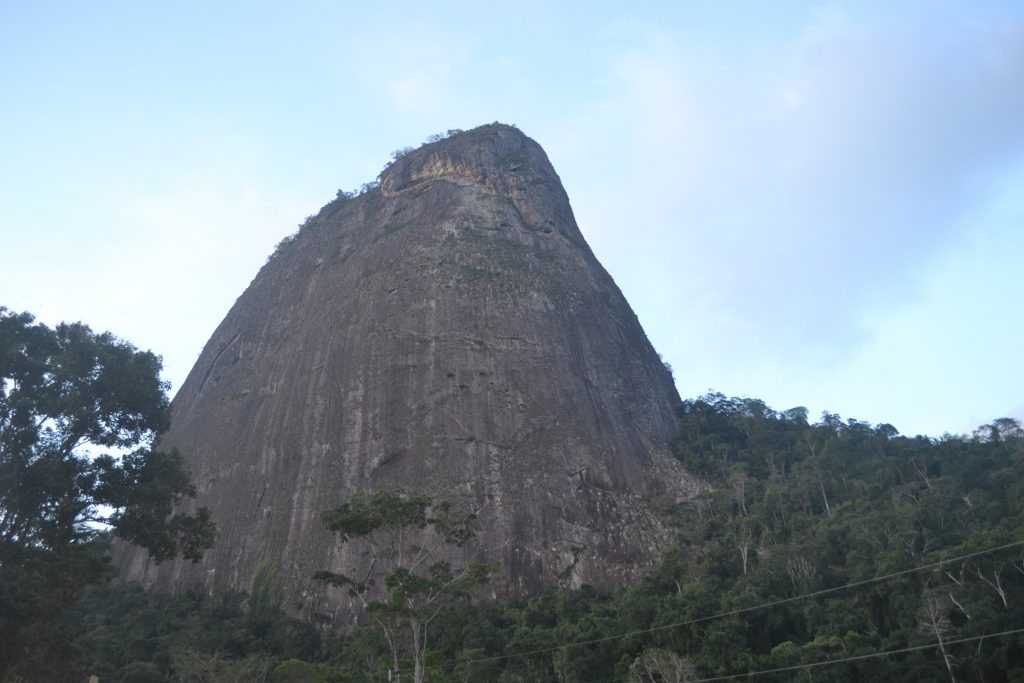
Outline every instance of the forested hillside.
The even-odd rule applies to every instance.
[[[659,500],[659,509],[679,530],[654,575],[607,595],[586,587],[571,590],[572,576],[541,594],[509,605],[462,602],[437,617],[427,658],[427,681],[718,681],[769,670],[751,681],[1024,681],[1024,446],[1024,434],[1016,420],[999,419],[967,436],[903,437],[891,425],[872,425],[827,413],[811,424],[804,409],[776,412],[758,400],[710,394],[684,403],[675,453],[687,467],[715,485],[713,491],[686,505]],[[389,658],[384,640],[371,625],[340,633],[287,618],[272,568],[266,567],[249,595],[229,595],[212,602],[188,595],[167,596],[108,586],[95,590],[64,626],[77,634],[78,659],[70,681],[92,671],[103,681],[190,680],[387,681]]]

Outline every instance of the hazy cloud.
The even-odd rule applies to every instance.
[[[638,307],[661,311],[668,305],[680,312],[673,331],[659,330],[661,339],[695,339],[687,320],[700,319],[704,328],[695,343],[731,346],[777,359],[795,353],[830,362],[842,361],[868,340],[871,332],[863,323],[864,310],[897,308],[914,298],[915,283],[962,229],[965,213],[993,201],[990,177],[1021,157],[1024,139],[1024,53],[1020,23],[958,23],[918,16],[872,22],[833,10],[822,15],[774,52],[718,54],[709,46],[688,44],[686,37],[648,29],[613,64],[607,76],[607,95],[581,117],[593,139],[612,140],[589,151],[578,146],[562,156],[584,158],[588,169],[599,165],[591,155],[607,156],[630,169],[615,174],[616,188],[589,174],[573,188],[596,250],[629,287]],[[624,251],[619,245],[626,229],[635,247]]]
[[[51,325],[64,320],[82,320],[99,331],[110,330],[141,347],[154,349],[165,357],[165,378],[178,388],[207,339],[291,224],[293,230],[319,198],[290,196],[280,188],[270,189],[238,168],[228,170],[222,167],[196,168],[151,191],[126,194],[119,188],[93,184],[102,212],[77,216],[64,237],[45,223],[46,217],[21,224],[20,229],[47,237],[46,247],[21,242],[7,253],[2,304],[16,310],[25,309]]]

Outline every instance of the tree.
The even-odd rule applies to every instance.
[[[322,513],[327,528],[337,533],[342,542],[358,542],[362,547],[360,566],[347,574],[324,571],[316,572],[315,579],[346,589],[351,596],[357,599],[383,633],[391,650],[393,670],[401,681],[400,657],[406,632],[411,639],[415,683],[422,683],[425,675],[424,663],[430,624],[447,605],[471,594],[473,590],[487,583],[495,566],[467,561],[454,568],[449,561],[437,559],[438,551],[444,546],[464,548],[475,537],[472,525],[475,515],[460,505],[445,501],[435,503],[430,496],[422,495],[405,497],[391,492],[379,492],[371,496],[354,495],[338,507]],[[376,577],[384,574],[384,587],[378,586]]]
[[[924,632],[935,637],[941,654],[942,659],[952,683],[956,683],[953,667],[953,657],[947,653],[944,641],[950,633],[952,626],[947,616],[947,605],[941,597],[930,596],[925,599],[920,611],[920,617],[919,628]]]
[[[697,671],[690,661],[669,650],[653,647],[647,647],[633,662],[629,668],[630,682],[635,683],[682,683],[697,678]]]
[[[0,681],[33,650],[46,655],[42,634],[59,611],[74,601],[81,589],[106,577],[110,560],[104,540],[112,534],[147,548],[158,562],[179,555],[197,561],[212,543],[215,529],[205,508],[192,515],[174,511],[185,496],[195,495],[181,454],[152,450],[153,439],[170,425],[166,383],[160,382],[161,359],[107,333],[97,334],[81,323],[62,324],[52,329],[37,323],[29,313],[13,313],[0,306]]]

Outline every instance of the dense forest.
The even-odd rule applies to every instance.
[[[691,503],[660,502],[659,510],[678,532],[654,574],[612,593],[555,584],[539,595],[501,605],[466,597],[452,602],[437,616],[425,656],[427,681],[676,682],[749,678],[761,681],[1024,681],[1024,432],[1015,420],[999,419],[967,436],[905,437],[889,424],[874,425],[826,413],[813,424],[802,407],[779,413],[758,400],[710,394],[683,402],[675,453],[714,487]],[[92,588],[44,634],[51,656],[26,663],[12,680],[80,681],[92,673],[102,681],[365,681],[412,680],[411,669],[394,670],[386,639],[372,624],[342,632],[290,618],[273,566],[260,566],[250,591],[208,599],[188,594],[147,594],[139,588],[105,584]],[[409,653],[399,666],[412,667]]]

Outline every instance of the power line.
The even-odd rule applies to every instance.
[[[688,620],[597,638],[513,653],[468,659],[425,667],[427,670],[447,668],[458,664],[471,664],[488,663],[508,659],[548,653],[568,648],[585,646],[673,629],[746,613],[863,586],[974,558],[980,556],[1024,545],[1024,539],[991,548],[945,559],[880,576],[848,583],[841,586],[821,590]],[[405,674],[412,669],[403,669],[398,671]]]
[[[938,642],[929,644],[847,657],[779,668],[732,674],[708,678],[695,679],[689,683],[707,683],[779,673],[863,660],[936,648],[940,646]],[[1017,634],[1024,633],[1024,628],[997,633],[951,640],[943,641],[941,645],[946,646]]]

